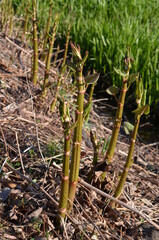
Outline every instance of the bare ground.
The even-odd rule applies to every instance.
[[[54,113],[50,113],[49,106],[54,94],[54,88],[57,78],[57,69],[53,69],[50,77],[51,87],[47,97],[44,102],[40,97],[41,90],[40,85],[42,83],[44,72],[44,67],[40,63],[39,72],[39,83],[36,87],[30,82],[31,70],[31,49],[12,39],[5,38],[2,34],[0,37],[0,139],[1,167],[0,212],[0,239],[94,239],[122,239],[126,240],[141,239],[159,239],[159,235],[158,231],[140,216],[124,207],[117,205],[116,210],[107,211],[108,200],[95,192],[79,184],[74,206],[73,210],[66,220],[63,224],[63,231],[56,230],[54,223],[57,211],[57,204],[59,197],[61,176],[63,136],[63,131],[59,114],[58,107]],[[158,143],[154,143],[146,145],[138,141],[136,145],[135,154],[135,161],[131,168],[122,194],[119,199],[133,207],[135,207],[156,223],[159,224],[159,182],[158,178],[159,166],[159,154]],[[87,175],[91,167],[93,155],[93,150],[89,135],[89,131],[90,127],[96,130],[98,138],[101,138],[101,147],[99,161],[103,160],[102,149],[102,145],[105,139],[110,135],[113,124],[112,116],[108,112],[109,109],[105,101],[94,102],[89,122],[85,127],[83,131],[82,154],[80,173],[80,177],[87,181]],[[111,170],[108,174],[104,183],[100,183],[100,176],[101,172],[95,172],[92,185],[111,195],[112,195],[118,181],[118,177],[124,164],[128,150],[128,141],[126,137],[120,134]],[[67,78],[64,79],[63,88],[68,88],[69,83]],[[70,101],[73,101],[69,95]]]

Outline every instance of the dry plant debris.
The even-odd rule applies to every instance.
[[[58,231],[53,224],[57,214],[56,203],[59,199],[59,188],[61,180],[61,169],[63,136],[63,132],[58,109],[53,113],[50,112],[48,107],[52,99],[52,95],[53,89],[49,90],[47,98],[43,102],[40,98],[41,89],[40,85],[34,86],[30,80],[31,72],[31,57],[29,47],[25,47],[19,42],[13,39],[6,38],[0,34],[0,146],[1,160],[0,219],[0,239],[73,239],[122,239],[126,240],[141,239],[159,239],[159,232],[152,226],[144,221],[144,219],[130,210],[119,205],[116,210],[107,211],[108,199],[87,188],[83,185],[79,183],[73,211],[66,219],[63,223],[63,231]],[[148,145],[138,142],[135,151],[136,159],[128,176],[123,194],[120,196],[120,200],[129,205],[135,207],[149,218],[159,224],[159,183],[158,179],[159,165],[159,155],[158,142]],[[118,181],[117,177],[124,164],[128,147],[127,141],[125,136],[120,134],[114,159],[111,170],[107,175],[105,183],[101,183],[99,177],[101,172],[95,172],[92,185],[109,194],[112,194]],[[94,103],[94,108],[91,112],[89,123],[92,127],[96,129],[97,136],[101,139],[101,146],[105,138],[110,135],[112,128],[112,119],[111,114],[106,113],[108,108],[100,101],[99,104]],[[83,131],[82,150],[82,158],[80,166],[80,177],[87,181],[86,176],[90,170],[93,157],[93,150],[89,135],[89,126],[87,125]],[[56,73],[57,69],[53,69],[50,76],[51,83],[56,83],[57,79]],[[44,74],[44,68],[42,63],[39,69],[39,78],[41,81]],[[22,178],[16,171],[12,171],[8,164],[26,177],[26,179]],[[103,160],[103,156],[100,150],[100,160]]]

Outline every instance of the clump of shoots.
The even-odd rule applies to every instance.
[[[9,15],[10,4],[8,0],[2,0],[1,7],[1,20],[2,30],[3,30],[7,23]],[[11,3],[12,5],[12,0]]]
[[[121,193],[127,177],[128,173],[129,170],[133,162],[133,155],[135,144],[136,139],[138,131],[140,120],[141,116],[144,114],[148,114],[149,112],[149,105],[145,105],[145,91],[143,91],[143,86],[142,79],[140,79],[137,81],[136,90],[136,97],[137,109],[134,111],[133,111],[135,114],[135,122],[131,138],[131,142],[129,147],[129,151],[127,157],[125,166],[116,189],[114,195],[114,197],[119,197]],[[112,203],[113,208],[115,204],[116,203]]]
[[[84,63],[85,63],[88,56],[88,52],[86,52],[84,58],[81,57],[80,47],[75,45],[72,43],[70,43],[71,45],[73,56],[75,57],[76,63],[68,62],[68,66],[76,72],[76,80],[78,91],[77,95],[77,99],[76,106],[77,104],[75,120],[77,123],[77,125],[74,130],[73,143],[71,159],[70,172],[69,196],[68,197],[69,201],[68,202],[68,210],[70,211],[72,208],[75,196],[76,188],[79,175],[79,170],[81,154],[81,149],[82,131],[84,116],[84,96],[86,89],[87,84],[93,84],[97,77],[96,74],[95,74],[88,79],[86,84],[86,80],[83,76],[83,71]]]
[[[45,59],[46,53],[45,54],[46,49],[46,46],[48,41],[49,35],[50,26],[51,22],[52,13],[53,3],[51,0],[50,2],[49,14],[48,19],[46,25],[44,37],[43,45],[42,49],[43,49],[42,51],[41,58],[43,61],[47,59]]]
[[[33,84],[36,85],[38,78],[38,42],[37,25],[37,4],[36,0],[32,0],[33,14],[33,20],[32,18],[33,26],[33,66],[32,75],[33,73],[32,78]]]
[[[53,47],[55,39],[56,32],[58,21],[58,14],[56,14],[53,27],[52,32],[52,36],[50,38],[50,42],[48,51],[47,56],[46,65],[44,78],[44,82],[43,86],[42,95],[44,97],[46,97],[48,88],[49,80],[50,68],[51,60],[53,49]]]
[[[5,0],[2,0],[1,5],[1,29],[3,30],[5,18],[5,13],[4,15],[5,7]]]
[[[69,24],[67,32],[66,41],[64,55],[62,65],[63,67],[65,65],[67,56],[68,48],[69,41],[70,31],[71,27],[70,24]]]
[[[50,108],[51,112],[54,112],[57,100],[58,97],[61,84],[61,82],[67,67],[65,64],[62,68],[61,66],[60,73],[59,74],[56,88],[55,95],[52,101]]]
[[[129,75],[130,70],[131,68],[131,64],[133,61],[130,57],[130,51],[128,47],[124,61],[125,65],[125,71],[123,72],[121,72],[121,70],[114,68],[115,72],[121,76],[122,78],[122,84],[119,98],[118,102],[118,106],[115,120],[111,137],[109,144],[108,149],[106,153],[105,160],[95,167],[98,169],[99,167],[105,170],[107,169],[107,164],[110,164],[112,160],[114,153],[121,125],[122,118],[124,105],[125,101],[126,93],[128,88],[135,79],[136,81],[136,75]],[[107,93],[112,95],[116,96],[119,90],[116,86],[111,86],[111,87],[107,89]],[[105,173],[102,174],[104,174],[102,178],[105,176]]]

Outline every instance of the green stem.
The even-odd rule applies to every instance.
[[[67,209],[68,192],[69,190],[69,166],[70,148],[70,139],[69,122],[69,117],[68,119],[67,117],[68,121],[65,121],[63,125],[64,127],[64,136],[65,134],[64,141],[64,148],[63,163],[62,180],[61,188],[61,192],[59,204],[59,208],[58,210],[60,217],[65,218],[65,216]]]
[[[71,159],[70,172],[70,181],[69,194],[68,199],[69,197],[68,206],[68,210],[70,211],[72,209],[73,203],[75,196],[76,188],[79,174],[79,170],[81,153],[81,144],[82,134],[83,118],[84,102],[85,86],[84,79],[82,74],[83,70],[84,60],[77,68],[77,76],[78,90],[77,103],[76,118],[76,122],[78,122],[78,125],[75,127],[74,132],[73,143],[73,147]],[[88,55],[88,53],[86,53],[85,60]]]
[[[138,114],[136,117],[136,121],[134,127],[133,133],[132,134],[131,143],[130,145],[128,154],[125,166],[124,165],[124,169],[123,171],[119,182],[114,194],[114,197],[118,197],[121,193],[127,177],[128,173],[129,170],[133,162],[133,155],[135,144],[136,139],[138,131],[139,124],[140,120],[140,116]]]
[[[13,27],[13,19],[14,11],[12,5],[12,1],[10,4],[10,9],[11,7],[10,11],[9,24],[9,36],[11,36]]]
[[[41,58],[43,60],[45,60],[45,55],[46,45],[48,40],[50,27],[52,14],[53,3],[50,3],[49,14],[49,16],[46,24],[46,28],[44,36],[43,48]]]
[[[69,40],[70,32],[70,26],[69,24],[66,38],[65,50],[64,53],[63,63],[62,61],[62,66],[64,66],[66,61],[68,49]]]
[[[88,175],[88,182],[90,183],[92,181],[93,175],[94,165],[95,167],[98,161],[99,151],[100,144],[99,143],[99,142],[96,137],[96,135],[91,129],[90,133],[90,137],[93,147],[94,151],[93,160],[93,167],[90,171]]]
[[[127,88],[127,82],[128,78],[124,78],[123,81],[120,94],[120,98],[119,98],[117,111],[116,116],[112,133],[111,138],[107,152],[105,157],[105,161],[106,159],[108,163],[111,163],[112,158],[114,154],[115,149],[118,137],[121,125],[122,118],[124,105],[125,101],[125,99]]]
[[[56,33],[57,23],[57,15],[56,15],[54,24],[52,34],[51,40],[49,46],[48,55],[47,53],[46,68],[45,70],[44,81],[42,95],[44,97],[46,97],[48,88],[49,76],[50,70],[50,66],[52,54],[54,42]]]
[[[26,41],[26,36],[27,28],[28,24],[29,14],[28,8],[26,8],[26,12],[24,24],[22,37],[22,41],[23,43],[25,39]]]
[[[36,1],[32,0],[33,10],[33,73],[32,80],[34,85],[36,85],[38,78],[38,43],[37,28],[37,13],[36,6],[37,8]]]
[[[91,87],[89,95],[88,103],[89,101],[89,103],[92,102],[92,99],[94,91],[95,84],[92,84]]]
[[[60,50],[60,45],[58,43],[56,52],[53,63],[53,67],[57,66],[56,65],[56,61]]]
[[[56,105],[57,99],[58,96],[61,83],[62,76],[61,75],[58,79],[57,86],[56,87],[56,91],[53,101],[52,101],[50,109],[52,113],[54,110]]]

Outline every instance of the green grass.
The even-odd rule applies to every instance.
[[[131,50],[132,56],[135,60],[132,71],[135,72],[139,71],[143,78],[145,87],[148,91],[148,98],[149,104],[159,99],[159,68],[158,64],[159,56],[159,16],[158,12],[159,4],[159,0],[121,0],[117,1],[113,0],[109,1],[103,0],[81,0],[77,1],[73,0],[57,0],[53,2],[53,13],[59,12],[61,17],[58,31],[61,33],[62,39],[64,39],[64,33],[67,29],[68,23],[71,22],[72,26],[71,32],[72,40],[77,42],[81,47],[83,52],[88,49],[89,53],[89,57],[87,67],[96,69],[97,71],[105,74],[105,81],[111,80],[115,85],[120,85],[121,80],[113,71],[113,66],[120,68],[123,57],[127,46],[131,46]],[[39,30],[42,30],[44,25],[47,20],[47,16],[49,11],[49,0],[38,0],[38,13],[39,23],[38,21]],[[27,1],[12,0],[19,14],[23,14],[26,2]]]

